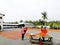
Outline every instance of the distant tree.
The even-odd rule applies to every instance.
[[[32,21],[30,20],[27,22],[32,23]]]
[[[40,13],[42,14],[43,22],[44,20],[44,25],[46,25],[46,19],[49,19],[47,17],[47,13],[45,12]]]
[[[24,21],[27,23],[29,21]]]
[[[29,23],[29,21],[27,20],[24,22]]]
[[[17,20],[16,22],[13,23],[18,24]]]

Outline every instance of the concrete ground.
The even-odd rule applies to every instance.
[[[7,39],[6,37],[0,36],[0,45],[33,45],[35,44],[31,44],[29,41],[29,39],[25,39],[23,40],[19,39],[17,40]]]
[[[0,32],[0,45],[39,45],[37,44],[31,44],[29,40],[29,34],[32,33],[36,34],[40,32],[36,30],[28,30],[25,36],[24,40],[21,40],[21,34],[19,30],[15,31],[8,31]],[[54,45],[60,45],[60,32],[49,32],[49,34],[53,36],[53,41]]]

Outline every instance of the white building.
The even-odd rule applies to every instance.
[[[27,27],[32,27],[30,28],[34,27],[34,25],[30,23],[29,23],[21,22],[23,23],[19,23],[19,25],[24,24],[26,28]]]
[[[0,13],[0,31],[4,30],[3,29],[3,16],[5,16],[5,15]]]

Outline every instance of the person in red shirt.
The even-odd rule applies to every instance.
[[[24,27],[24,31],[26,34],[27,30],[27,27]]]
[[[27,30],[27,27],[23,26],[21,30],[22,40],[24,40],[24,36]]]

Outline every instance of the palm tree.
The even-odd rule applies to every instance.
[[[47,13],[45,12],[40,13],[42,14],[42,16],[44,23],[43,25],[46,25],[46,19],[49,19],[47,17]]]

